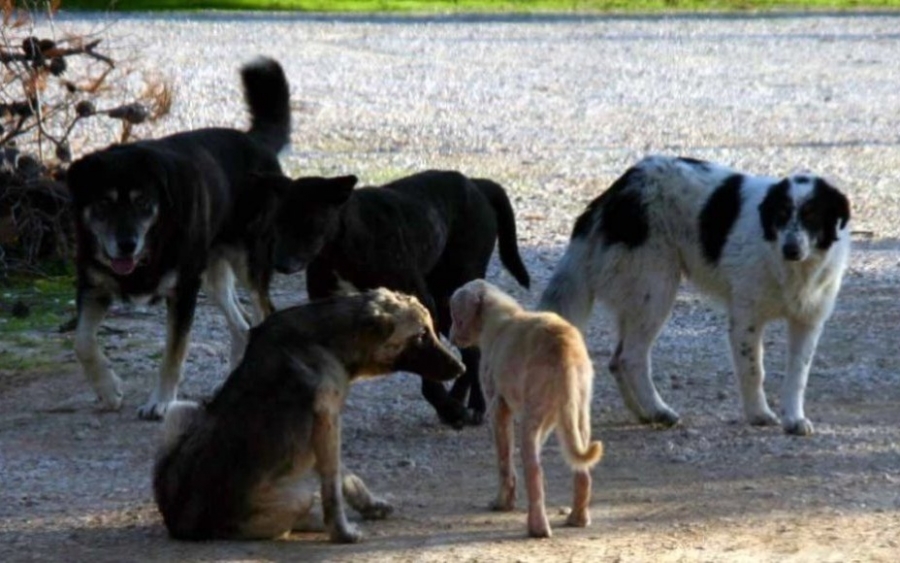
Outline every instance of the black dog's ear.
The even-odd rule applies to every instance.
[[[359,179],[354,175],[346,175],[332,178],[328,180],[329,185],[324,194],[327,202],[332,204],[341,205],[346,202],[349,198]]]
[[[823,215],[824,224],[834,229],[820,243],[820,248],[826,249],[838,239],[839,231],[846,227],[850,219],[851,213],[849,200],[842,192],[821,178],[816,178],[813,198],[816,202]]]

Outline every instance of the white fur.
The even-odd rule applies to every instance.
[[[752,424],[778,424],[778,418],[768,406],[763,389],[763,328],[771,320],[786,319],[788,330],[788,360],[781,401],[784,431],[799,434],[811,434],[813,425],[805,418],[803,399],[810,366],[823,325],[832,312],[848,260],[850,245],[849,229],[845,223],[838,231],[838,240],[823,252],[798,221],[796,211],[784,228],[778,230],[776,242],[765,240],[758,208],[777,179],[742,174],[742,206],[716,264],[711,264],[703,254],[698,217],[711,194],[728,177],[739,173],[718,165],[696,166],[674,158],[651,155],[634,166],[641,172],[636,186],[646,211],[650,234],[644,243],[631,249],[625,244],[604,244],[595,219],[589,236],[573,238],[542,297],[541,308],[553,310],[583,329],[587,321],[595,298],[610,309],[617,323],[619,344],[610,364],[627,406],[644,421],[674,424],[679,416],[661,399],[651,379],[650,349],[669,315],[682,275],[725,307],[729,315],[729,338],[746,418]],[[811,197],[813,182],[791,177],[789,196],[799,204]],[[786,242],[799,247],[799,260],[786,260],[781,251]]]

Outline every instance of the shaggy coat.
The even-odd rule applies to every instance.
[[[650,349],[668,317],[683,275],[726,308],[729,316],[728,335],[746,420],[755,425],[779,424],[779,419],[768,406],[763,389],[763,335],[766,324],[780,318],[787,322],[788,358],[781,398],[783,430],[793,434],[810,434],[814,429],[804,412],[804,391],[819,336],[833,309],[848,259],[850,206],[846,196],[823,179],[804,173],[778,179],[744,174],[716,164],[693,159],[650,156],[637,163],[588,206],[575,223],[570,243],[541,299],[540,308],[557,312],[581,328],[586,324],[596,298],[612,312],[618,331],[618,343],[609,366],[627,406],[643,421],[672,425],[679,417],[660,397],[651,379]]]
[[[236,361],[242,351],[250,320],[238,303],[234,288],[235,274],[250,287],[256,300],[259,317],[272,310],[268,297],[268,273],[257,266],[261,256],[271,253],[272,237],[264,231],[275,204],[266,191],[254,188],[256,174],[281,174],[277,154],[288,143],[290,127],[289,88],[279,63],[269,59],[258,59],[241,70],[251,121],[249,132],[218,128],[184,132],[159,139],[112,146],[90,154],[73,163],[66,176],[72,197],[77,241],[77,299],[78,315],[75,351],[87,377],[105,408],[119,409],[123,398],[121,383],[96,341],[97,329],[112,301],[166,300],[168,312],[166,345],[157,385],[138,413],[142,418],[159,418],[176,397],[202,277],[205,271],[213,297],[226,314],[233,340],[232,360]]]
[[[251,331],[250,340],[241,363],[207,405],[174,409],[166,418],[166,440],[158,455],[153,480],[155,498],[171,536],[181,539],[266,539],[280,537],[303,524],[313,501],[300,487],[301,480],[313,467],[320,478],[325,524],[334,542],[358,541],[360,533],[346,521],[343,498],[367,518],[383,518],[392,510],[389,504],[372,496],[358,477],[342,474],[340,458],[341,441],[340,414],[352,380],[404,370],[446,380],[460,375],[465,368],[437,338],[428,312],[415,298],[380,289],[358,294],[331,298],[279,311]]]
[[[522,432],[521,451],[528,495],[528,533],[533,537],[549,537],[551,532],[544,505],[543,474],[540,461],[541,447],[554,427],[567,462],[575,472],[573,509],[567,520],[568,525],[585,527],[590,523],[589,507],[591,492],[590,468],[600,460],[603,451],[601,441],[591,442],[590,411],[593,380],[593,368],[581,334],[576,328],[554,313],[524,311],[515,300],[484,280],[474,280],[460,288],[453,294],[450,305],[452,317],[451,342],[463,348],[476,345],[481,349],[480,377],[489,409],[499,467],[499,491],[491,508],[506,511],[514,509],[516,480],[513,464],[513,415],[520,415]]]
[[[447,335],[451,322],[447,304],[453,291],[468,281],[484,277],[494,247],[499,246],[500,261],[522,286],[529,287],[529,275],[518,253],[514,212],[504,189],[496,183],[485,179],[471,179],[454,171],[427,171],[403,178],[382,186],[353,189],[356,179],[351,176],[328,179],[333,189],[321,189],[310,183],[324,179],[301,178],[293,182],[282,178],[272,178],[270,188],[285,194],[283,210],[279,218],[275,265],[278,271],[289,274],[307,267],[307,287],[310,298],[320,298],[346,290],[385,287],[415,295],[430,310],[439,332]],[[456,427],[481,421],[486,407],[478,381],[478,351],[473,349],[462,352],[467,371],[449,392],[438,382],[423,378],[422,392],[444,422]]]

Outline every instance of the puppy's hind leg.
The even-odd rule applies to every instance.
[[[521,452],[528,499],[528,535],[535,538],[550,538],[552,534],[545,508],[544,481],[543,472],[541,464],[541,450],[548,433],[548,429],[544,427],[542,419],[539,412],[528,412],[527,406],[523,415]]]
[[[513,464],[513,437],[514,429],[512,411],[502,397],[498,396],[491,401],[491,418],[490,422],[495,444],[499,475],[498,492],[495,500],[491,503],[490,508],[496,511],[510,511],[514,509],[516,497],[516,476]]]

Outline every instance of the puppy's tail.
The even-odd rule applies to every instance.
[[[489,201],[494,210],[498,225],[498,243],[500,260],[505,267],[515,278],[522,287],[529,288],[530,284],[530,276],[522,261],[518,248],[514,212],[507,195],[503,187],[489,179],[471,179]]]
[[[251,119],[250,135],[273,152],[278,153],[289,144],[291,125],[289,98],[289,86],[281,65],[272,58],[260,57],[242,67],[241,71],[245,100],[248,107]]]
[[[590,441],[590,385],[586,397],[574,398],[562,407],[558,420],[557,435],[561,443],[563,453],[569,466],[577,470],[591,469],[603,456],[603,445],[601,441]]]
[[[594,302],[594,294],[589,282],[590,277],[585,267],[590,259],[591,244],[583,238],[572,238],[563,256],[560,260],[550,280],[539,301],[538,310],[555,312],[583,331],[589,318]]]

